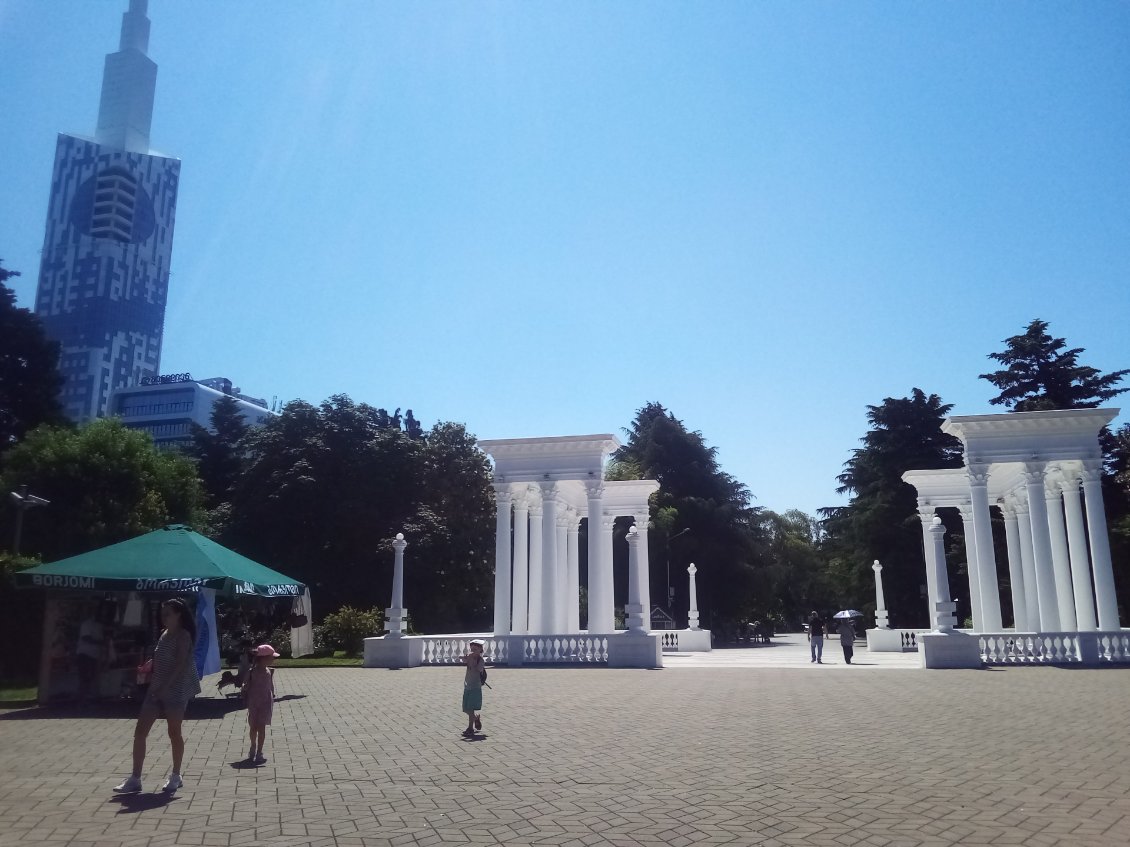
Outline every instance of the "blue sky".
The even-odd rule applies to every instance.
[[[424,423],[460,419],[482,438],[620,431],[643,403],[657,399],[719,449],[719,460],[769,508],[813,510],[837,502],[834,478],[866,429],[865,407],[921,386],[968,414],[991,412],[987,354],[1039,316],[1103,372],[1130,366],[1130,3],[524,2],[503,3],[230,2],[150,0],[151,54],[160,68],[152,144],[183,160],[162,371],[231,377],[251,395],[318,401],[338,391],[377,405],[411,407]],[[0,250],[24,305],[32,304],[56,132],[93,132],[104,55],[115,49],[124,0],[1,0]]]

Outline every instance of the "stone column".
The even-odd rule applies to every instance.
[[[650,619],[651,611],[650,576],[648,531],[650,518],[648,511],[635,514],[635,524],[640,537],[639,568],[638,581],[639,579],[640,601],[644,606],[644,631],[649,633],[651,623]]]
[[[627,614],[627,626],[629,635],[644,635],[647,631],[643,616],[643,605],[641,601],[641,588],[639,580],[640,567],[639,566],[641,535],[635,526],[629,529],[627,537],[629,548],[628,577],[629,575]]]
[[[933,537],[930,532],[935,514],[935,508],[919,498],[918,503],[918,509],[923,538],[923,549],[926,572],[927,588],[928,623],[932,626],[934,622],[934,607],[936,592],[936,568],[933,558],[934,554]]]
[[[1097,627],[1089,560],[1078,476],[1072,476],[1061,483],[1066,515],[1066,526],[1072,577],[1077,627],[1079,631],[1094,631]]]
[[[566,594],[567,602],[566,633],[580,633],[579,606],[580,601],[579,590],[579,533],[580,519],[575,511],[570,510],[567,528],[567,558],[566,581],[567,585]]]
[[[872,567],[874,574],[876,598],[876,629],[889,629],[888,613],[885,607],[885,601],[881,574],[882,570],[882,566],[878,560],[874,560]]]
[[[1030,516],[1025,492],[1016,501],[1016,509],[1021,548],[1021,559],[1024,577],[1026,616],[1026,627],[1028,631],[1039,632],[1039,603],[1036,585],[1035,565]]]
[[[989,465],[972,464],[967,468],[970,484],[974,531],[975,535],[983,631],[998,632],[1003,629],[997,571],[988,492]]]
[[[496,539],[494,609],[494,619],[493,634],[497,636],[510,634],[511,580],[511,512],[512,494],[508,484],[495,484],[496,524]]]
[[[607,624],[607,629],[601,628],[600,633],[611,633],[616,631],[615,614],[613,542],[616,516],[612,515],[603,515],[599,518],[602,571],[601,570],[603,604],[600,611],[602,625]]]
[[[1101,487],[1101,460],[1086,460],[1082,474],[1082,484],[1084,495],[1098,616],[1099,629],[1105,631],[1117,631],[1120,627],[1109,543],[1109,539]]]
[[[973,524],[973,512],[971,504],[958,507],[962,518],[967,564],[971,614],[973,632],[985,632],[982,610],[981,585],[975,530]]]
[[[542,580],[541,613],[542,633],[551,633],[557,630],[556,612],[558,596],[557,587],[557,552],[558,548],[557,529],[559,507],[556,483],[541,483],[543,516],[542,521]]]
[[[1003,501],[1001,508],[1004,520],[1011,596],[1013,611],[1013,628],[1017,630],[1025,630],[1028,622],[1019,523],[1014,504]]]
[[[529,574],[529,552],[528,548],[529,508],[524,491],[514,499],[513,569],[511,633],[516,634],[525,634],[528,630]]]
[[[1069,552],[1065,526],[1062,493],[1057,481],[1053,480],[1046,480],[1045,493],[1045,507],[1048,514],[1048,522],[1052,553],[1053,570],[1061,629],[1068,631],[1077,631],[1077,625],[1071,576]]]
[[[407,545],[403,533],[398,533],[392,543],[394,551],[394,570],[391,601],[390,607],[386,611],[386,620],[388,631],[386,638],[391,639],[404,638],[407,614],[404,604],[403,593],[403,573],[404,551]]]
[[[688,622],[688,629],[696,631],[700,629],[699,616],[697,597],[696,577],[697,569],[693,562],[686,568],[689,575],[689,599]]]
[[[546,590],[543,584],[544,571],[542,566],[544,517],[543,512],[543,505],[540,488],[535,486],[530,489],[532,499],[529,505],[529,588],[527,633],[532,634],[545,634],[547,624],[542,617],[542,597]]]
[[[568,540],[569,508],[560,503],[556,529],[556,563],[554,601],[554,622],[553,633],[567,633],[568,612],[567,608],[568,600]]]
[[[1041,462],[1029,462],[1024,464],[1023,477],[1027,488],[1037,592],[1039,607],[1039,629],[1047,633],[1061,630],[1055,586],[1048,519],[1044,496],[1045,463]]]
[[[946,565],[944,542],[945,528],[940,517],[934,517],[928,530],[930,537],[930,545],[933,551],[932,557],[935,569],[935,589],[933,609],[931,621],[934,625],[934,631],[941,633],[953,633],[957,622],[955,617],[956,605],[951,599],[948,580],[948,571]]]
[[[612,610],[612,599],[605,596],[605,584],[603,578],[603,563],[601,539],[602,500],[604,489],[602,482],[586,483],[588,510],[587,542],[588,564],[588,601],[587,630],[591,633],[603,633],[612,631],[612,622],[606,620],[605,609]]]

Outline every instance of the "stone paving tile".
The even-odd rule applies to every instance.
[[[500,668],[492,672],[481,739],[465,742],[458,707],[461,670],[282,669],[276,678],[279,696],[264,767],[240,768],[246,749],[245,713],[219,700],[194,702],[187,725],[186,786],[173,797],[112,798],[109,789],[127,770],[132,718],[119,706],[91,714],[54,710],[0,713],[0,846],[101,847],[316,845],[335,847],[466,845],[621,847],[716,845],[775,847],[976,847],[1125,847],[1130,841],[1130,723],[1125,720],[1130,670],[1061,670],[1046,668],[935,672],[888,667],[886,673],[772,667],[746,668],[733,661],[723,666],[645,670]],[[152,735],[145,782],[149,791],[161,784],[167,765],[168,747],[158,727]]]

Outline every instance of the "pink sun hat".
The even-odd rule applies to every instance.
[[[263,644],[256,647],[255,651],[255,655],[259,657],[270,657],[277,658],[281,655],[269,644]]]

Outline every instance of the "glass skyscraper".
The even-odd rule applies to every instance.
[[[150,22],[147,17],[147,0],[131,0],[122,21],[119,51],[106,56],[96,134],[92,138],[60,133],[57,143],[35,307],[49,336],[60,343],[60,371],[64,378],[61,400],[68,416],[77,423],[106,415],[109,392],[158,375],[169,277],[180,160],[150,151],[149,141],[157,68],[147,54]]]

